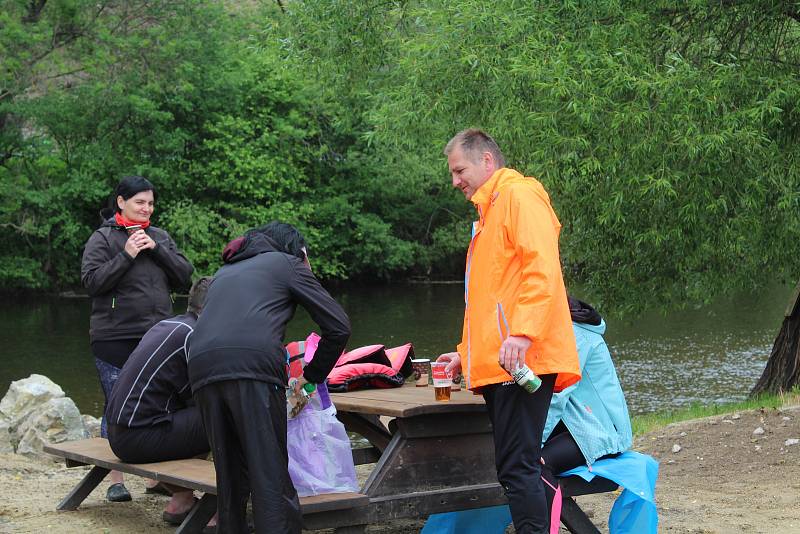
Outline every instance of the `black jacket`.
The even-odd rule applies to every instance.
[[[186,407],[192,393],[188,383],[188,379],[185,343],[196,322],[196,317],[192,312],[161,321],[152,327],[144,336],[139,344],[126,361],[113,388],[106,410],[106,417],[109,424],[127,427],[144,427],[171,420],[172,413]]]
[[[90,342],[140,338],[157,322],[172,315],[172,302],[169,291],[188,288],[191,282],[192,266],[179,250],[167,232],[151,225],[145,231],[156,243],[155,249],[142,251],[133,259],[124,249],[128,236],[124,227],[118,225],[112,217],[104,222],[90,237],[85,246],[81,268],[81,281],[92,299],[92,308],[90,320]]]
[[[226,258],[227,264],[218,271],[210,284],[204,309],[188,342],[188,362],[190,383],[194,391],[210,383],[236,379],[253,379],[285,386],[287,381],[286,370],[287,355],[284,345],[285,327],[293,316],[297,305],[302,305],[321,329],[321,340],[313,360],[304,370],[305,377],[312,383],[323,382],[341,354],[350,335],[349,319],[342,308],[321,286],[310,270],[299,258],[278,251],[266,235],[256,234],[246,240],[235,254]]]

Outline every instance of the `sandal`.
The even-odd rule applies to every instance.
[[[172,496],[172,491],[165,485],[159,481],[157,484],[151,487],[145,487],[145,494],[157,494],[167,496]]]
[[[185,512],[179,513],[170,513],[165,510],[162,514],[162,519],[169,524],[176,526],[181,525],[186,518],[195,506],[199,499],[193,497],[193,504]]]

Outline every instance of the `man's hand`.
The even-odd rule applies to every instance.
[[[294,384],[293,392],[296,394],[299,394],[305,384],[309,383],[307,379],[301,374],[298,378]]]
[[[517,369],[525,364],[525,355],[532,342],[526,336],[508,336],[502,344],[499,353],[499,365],[511,375]]]
[[[451,353],[446,353],[439,356],[436,361],[439,362],[448,362],[448,365],[446,367],[446,371],[454,376],[462,372],[461,358],[459,352],[449,352]]]

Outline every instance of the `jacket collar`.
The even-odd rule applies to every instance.
[[[504,167],[495,171],[489,179],[476,191],[471,200],[478,210],[482,219],[490,206],[496,199],[500,192],[500,189],[509,183],[525,177],[517,171]]]

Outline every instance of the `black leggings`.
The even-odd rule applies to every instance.
[[[554,487],[558,487],[558,481],[555,475],[585,464],[586,460],[576,442],[563,423],[559,422],[542,448],[541,455],[543,462],[542,476]],[[545,493],[547,501],[548,510],[551,510],[555,491],[545,483]]]
[[[114,453],[122,460],[129,463],[147,463],[190,458],[196,457],[202,454],[207,454],[210,450],[199,409],[195,405],[173,412],[171,419],[151,426],[130,428],[125,426],[112,424],[108,426],[109,443]]]
[[[546,505],[546,496],[541,478],[540,450],[542,435],[553,390],[556,374],[541,375],[542,386],[532,395],[513,382],[505,384],[494,384],[483,388],[483,394],[493,427],[496,466],[499,480],[505,491],[516,532],[520,534],[538,534],[547,532],[549,514]]]

